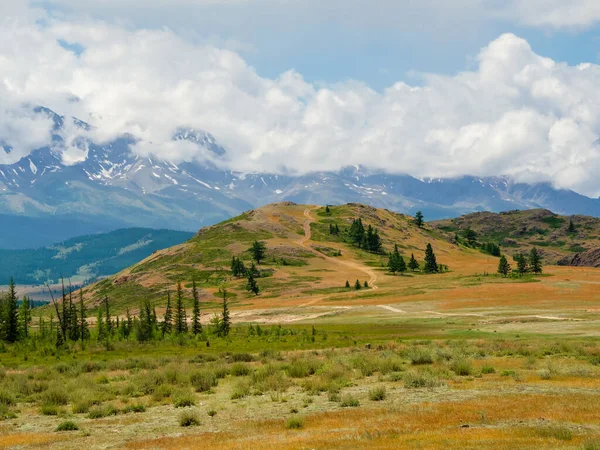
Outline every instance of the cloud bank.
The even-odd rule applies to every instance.
[[[599,196],[600,148],[596,143],[600,134],[600,65],[590,64],[571,66],[537,55],[525,40],[511,34],[501,35],[480,51],[473,69],[450,76],[425,74],[419,87],[400,81],[379,92],[358,80],[333,84],[309,83],[293,69],[271,79],[260,75],[235,51],[199,43],[167,29],[140,29],[88,19],[75,21],[47,16],[42,10],[0,10],[0,145],[14,149],[8,154],[0,150],[0,162],[12,162],[50,141],[50,121],[32,113],[28,105],[43,105],[63,114],[76,116],[94,125],[93,138],[104,142],[129,132],[142,139],[132,150],[140,154],[154,154],[178,162],[202,157],[194,146],[170,141],[174,131],[181,126],[208,131],[228,150],[227,166],[236,171],[303,172],[330,170],[356,164],[419,177],[437,177],[509,175],[526,182],[548,181],[590,196]]]

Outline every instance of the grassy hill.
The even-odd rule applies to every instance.
[[[535,246],[541,251],[547,263],[570,265],[576,255],[594,251],[600,247],[600,219],[586,216],[574,216],[570,217],[560,216],[544,209],[520,211],[510,211],[497,214],[488,212],[473,213],[458,218],[431,222],[432,227],[448,234],[453,240],[457,235],[460,242],[465,242],[465,230],[470,229],[476,232],[478,243],[492,242],[499,245],[502,251],[511,255],[521,251],[526,251]],[[574,265],[595,265],[593,260],[579,257],[575,260]],[[572,221],[574,230],[569,230],[570,221]]]
[[[193,279],[197,282],[205,308],[218,307],[219,290],[222,286],[228,290],[232,306],[250,309],[310,305],[323,301],[328,303],[373,301],[389,295],[416,295],[435,291],[441,277],[450,285],[466,284],[465,277],[484,270],[494,274],[498,259],[474,250],[462,248],[448,241],[445,233],[427,225],[421,229],[416,226],[412,217],[358,204],[331,206],[329,214],[324,207],[280,203],[253,210],[216,225],[202,229],[187,242],[158,252],[117,274],[86,288],[86,296],[94,306],[106,295],[113,301],[115,311],[135,310],[145,298],[160,306],[166,303],[167,291],[175,292],[177,282],[182,282],[188,299]],[[412,253],[422,266],[427,243],[432,244],[439,263],[449,266],[449,272],[431,277],[419,272],[410,272],[403,276],[394,276],[387,271],[388,254],[396,243],[407,262]],[[235,278],[230,271],[232,257],[239,257],[248,268],[253,263],[248,249],[254,241],[263,241],[267,248],[266,257],[258,267],[261,273],[258,283],[261,291],[259,297],[246,292],[246,278]],[[353,220],[358,219],[378,230],[383,246],[383,253],[377,254],[362,250],[352,243],[348,232]],[[357,281],[370,287],[359,290],[345,288],[346,280],[352,285]],[[339,235],[330,234],[330,224],[340,229]]]
[[[156,230],[141,228],[128,228],[101,234],[88,235],[70,239],[44,248],[21,250],[0,249],[0,285],[8,284],[10,276],[14,277],[16,283],[23,285],[38,285],[47,282],[51,284],[58,282],[61,276],[79,283],[116,273],[153,253],[154,251],[175,245],[189,239],[194,233],[169,230]]]

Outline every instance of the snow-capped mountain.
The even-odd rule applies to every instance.
[[[92,126],[76,119],[68,119],[40,106],[34,112],[49,116],[54,124],[51,145],[38,149],[14,164],[0,166],[0,247],[11,248],[43,245],[85,233],[98,232],[131,226],[193,230],[212,224],[248,209],[273,202],[286,201],[321,204],[328,203],[362,202],[410,214],[422,209],[427,219],[445,218],[480,210],[497,211],[543,207],[562,214],[581,214],[600,216],[600,200],[586,197],[567,190],[558,190],[547,184],[528,185],[515,183],[505,177],[419,180],[408,175],[392,175],[362,167],[349,167],[336,172],[319,172],[298,176],[267,174],[240,174],[218,168],[217,162],[226,160],[227,152],[210,133],[183,127],[173,133],[173,140],[184,140],[198,146],[206,160],[177,164],[152,156],[142,157],[132,153],[129,146],[137,141],[134,136],[124,136],[102,146],[84,137],[68,138],[67,127],[89,131]],[[77,149],[83,157],[75,163],[65,161],[66,146]],[[5,153],[13,150],[3,144]]]

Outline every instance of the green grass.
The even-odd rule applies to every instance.
[[[77,424],[72,421],[65,421],[58,425],[58,426],[55,431],[59,432],[64,431],[75,431],[79,430],[79,428]]]

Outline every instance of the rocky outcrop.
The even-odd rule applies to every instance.
[[[600,248],[596,248],[587,251],[575,254],[573,257],[565,257],[558,261],[559,266],[560,265],[578,266],[585,267],[600,267]]]

